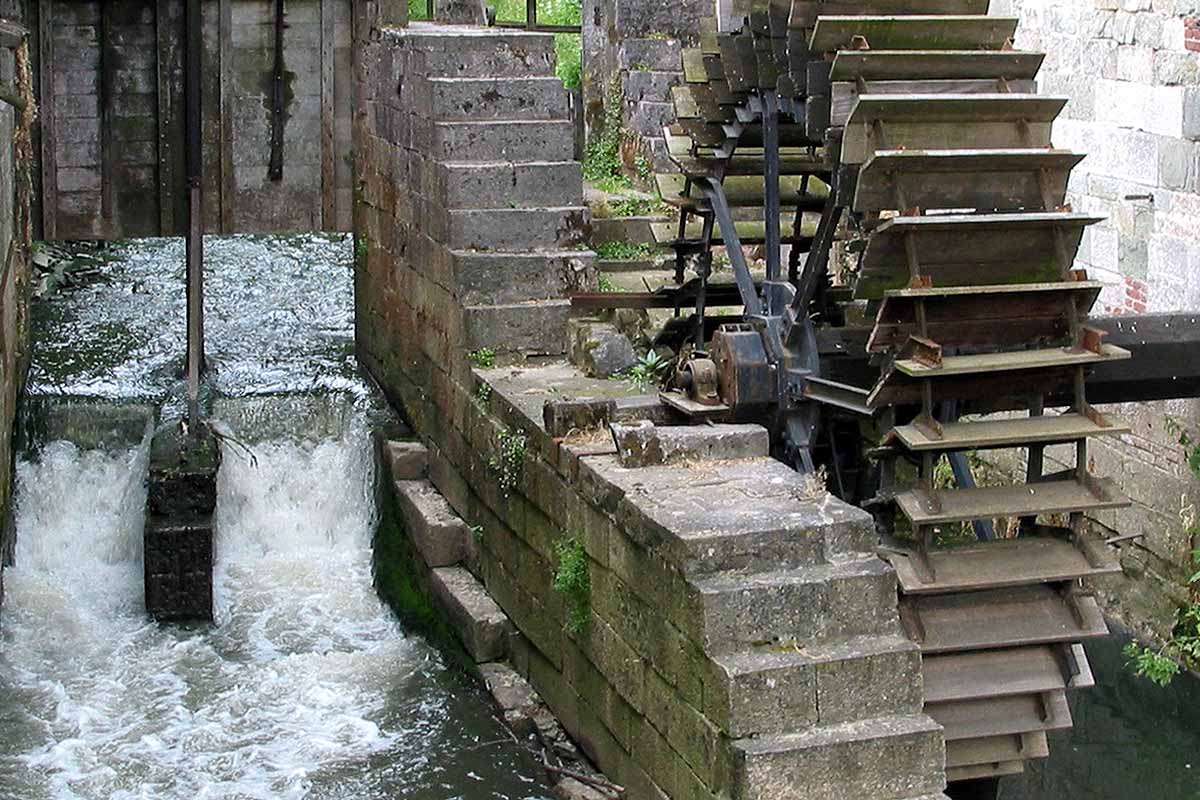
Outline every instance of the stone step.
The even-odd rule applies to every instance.
[[[685,464],[629,469],[621,467],[614,454],[610,459],[589,459],[580,470],[597,472],[596,478],[613,484],[622,494],[616,512],[632,538],[644,546],[654,548],[686,575],[727,577],[735,587],[746,573],[814,566],[841,559],[859,557],[875,549],[878,541],[872,520],[865,512],[830,500],[823,487],[772,458],[728,462],[721,467],[718,480],[707,477],[713,470],[698,471]]]
[[[623,93],[627,102],[635,103],[648,102],[669,102],[671,88],[683,82],[682,73],[677,71],[666,71],[634,70],[624,74],[622,78]]]
[[[422,443],[414,441],[385,441],[383,445],[384,458],[392,481],[403,481],[419,480],[426,477],[428,466],[428,450]]]
[[[944,787],[944,748],[940,727],[924,714],[886,717],[815,729],[802,733],[755,737],[734,741],[735,761],[735,783],[745,787],[739,796],[740,800],[776,800],[784,796],[814,800],[845,800],[849,798],[877,800],[906,800],[910,798],[937,797]],[[787,787],[786,794],[780,794],[781,787]]]
[[[559,250],[582,245],[587,239],[589,222],[587,209],[580,205],[554,208],[496,209],[463,209],[441,210],[431,207],[428,220],[430,236],[454,250],[474,250],[500,252],[526,252],[532,250]]]
[[[568,161],[574,158],[575,136],[573,122],[561,120],[523,120],[519,121],[482,121],[438,122],[433,125],[431,154],[434,160],[451,162],[472,161],[506,161],[521,162]]]
[[[656,244],[651,225],[655,223],[668,221],[668,217],[656,216],[634,216],[632,217],[596,217],[592,219],[590,243],[594,247],[606,243],[617,242],[633,244]]]
[[[803,647],[756,647],[714,657],[717,667],[715,684],[705,684],[706,715],[734,739],[754,735],[794,732],[812,727],[834,725],[869,718],[920,713],[923,700],[919,681],[914,678],[921,670],[920,649],[901,634],[855,638],[826,645]]]
[[[687,598],[688,618],[676,621],[692,633],[694,639],[711,652],[724,652],[767,643],[802,647],[846,637],[892,634],[900,632],[895,600],[897,585],[893,569],[875,556],[813,566],[754,573],[735,571],[694,579],[689,586],[693,593]]]
[[[432,570],[430,584],[435,600],[450,619],[452,627],[458,634],[466,650],[478,664],[501,660],[506,656],[508,640],[514,629],[507,617],[478,581],[465,569],[458,567],[446,567]]]
[[[467,306],[495,304],[515,304],[533,300],[561,299],[570,292],[592,290],[595,285],[595,253],[585,250],[553,250],[507,253],[483,252],[462,250],[450,252],[453,289],[460,303]]]
[[[463,315],[466,346],[469,352],[485,347],[500,353],[521,353],[527,355],[562,355],[566,352],[567,336],[567,323],[572,309],[568,300],[545,300],[511,304],[465,307]]]
[[[682,71],[682,46],[679,40],[671,39],[630,38],[621,42],[618,51],[618,63],[622,69],[629,70]]]
[[[433,183],[425,188],[425,195],[448,209],[498,209],[579,206],[583,204],[582,168],[579,162],[572,161],[515,163],[504,162],[441,162],[427,172]]]
[[[539,119],[570,120],[571,116],[569,96],[558,78],[548,77],[431,78],[428,82],[430,93],[430,108],[435,119],[442,121],[512,120]]]
[[[623,467],[638,467],[703,460],[733,460],[765,457],[769,455],[770,445],[768,430],[759,424],[732,424],[656,426],[653,422],[644,420],[622,424],[614,423],[610,427],[618,449],[617,458]]]
[[[494,29],[479,29],[455,25],[409,40],[418,42],[420,64],[414,66],[413,73],[445,77],[474,77],[483,78],[549,76],[554,75],[555,59],[553,35],[516,31],[500,34]]]
[[[445,499],[428,480],[395,480],[395,496],[399,503],[409,537],[427,565],[431,567],[444,567],[456,565],[468,559],[473,541],[469,528],[453,511]]]

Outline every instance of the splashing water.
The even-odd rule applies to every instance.
[[[238,451],[226,450],[218,484],[216,594],[218,628],[192,630],[150,624],[142,608],[141,543],[148,445],[115,452],[85,451],[58,441],[18,467],[17,563],[7,571],[0,668],[0,798],[383,798],[528,798],[541,796],[529,755],[507,739],[474,688],[445,668],[436,652],[420,640],[406,637],[374,594],[371,577],[374,461],[369,437],[361,421],[334,438],[255,443],[256,465]]]

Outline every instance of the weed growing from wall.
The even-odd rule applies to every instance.
[[[504,497],[508,497],[520,480],[527,443],[527,437],[522,433],[514,433],[507,431],[502,431],[499,436],[500,442],[499,454],[490,458],[488,463],[493,472],[497,475],[500,489]]]
[[[640,243],[636,244],[624,241],[609,241],[596,246],[595,251],[600,259],[621,260],[636,260],[649,258],[652,254],[652,247],[647,243]]]
[[[607,93],[603,125],[587,143],[583,164],[584,179],[605,191],[613,192],[631,188],[632,184],[622,173],[621,148],[623,99],[619,76],[614,76]]]
[[[566,626],[569,631],[576,634],[582,633],[586,628],[589,616],[590,582],[588,559],[585,549],[578,539],[573,536],[556,541],[555,550],[559,564],[553,580],[553,588],[562,595],[566,603],[568,612]]]
[[[468,358],[473,365],[482,369],[489,369],[495,365],[496,353],[490,348],[485,347],[468,353]]]
[[[1190,601],[1177,612],[1171,638],[1156,650],[1131,641],[1124,650],[1129,665],[1137,675],[1144,677],[1161,686],[1167,686],[1179,672],[1182,665],[1194,670],[1200,670],[1200,517],[1194,507],[1181,510],[1181,520],[1192,542],[1190,576],[1188,580]],[[1183,428],[1177,420],[1167,418],[1166,430],[1176,438],[1183,450],[1188,469],[1200,481],[1200,442],[1193,433]]]

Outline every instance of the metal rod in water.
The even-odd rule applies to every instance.
[[[199,420],[199,387],[201,373],[204,367],[202,165],[201,59],[202,55],[200,0],[187,0],[186,17],[187,32],[185,109],[188,200],[188,222],[186,234],[187,348],[186,372],[188,397],[188,413],[191,430],[196,431]]]

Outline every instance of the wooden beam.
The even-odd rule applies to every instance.
[[[232,76],[232,19],[231,0],[219,0],[219,22],[218,49],[220,65],[219,104],[221,110],[220,133],[219,183],[220,187],[220,233],[233,233],[234,173],[232,151],[233,141]]]
[[[174,166],[171,152],[170,123],[172,116],[171,89],[172,44],[174,39],[169,17],[171,0],[157,0],[155,15],[156,41],[156,92],[157,114],[156,120],[157,138],[157,172],[159,223],[159,235],[167,236],[175,233],[174,210],[173,206]]]
[[[55,114],[53,70],[54,64],[54,52],[52,28],[53,0],[38,0],[38,35],[37,39],[39,98],[40,109],[39,118],[41,158],[41,170],[42,238],[48,240],[57,239],[57,171],[55,145]]]
[[[100,0],[100,26],[98,31],[99,59],[99,114],[101,201],[101,232],[106,239],[114,236],[114,157],[112,143],[112,118],[116,63],[112,45],[112,0]]]
[[[337,230],[336,208],[335,133],[334,61],[335,51],[335,10],[333,5],[336,0],[320,0],[321,36],[321,229],[327,231]]]

